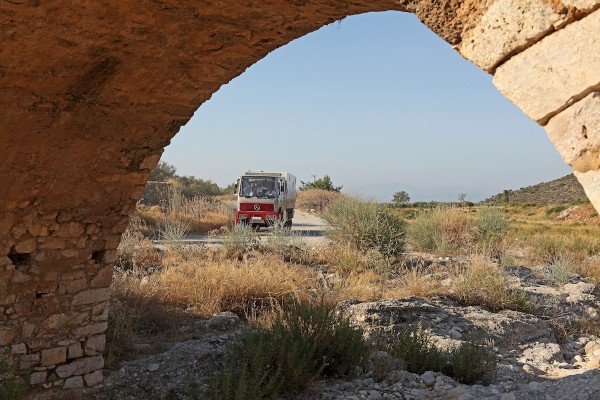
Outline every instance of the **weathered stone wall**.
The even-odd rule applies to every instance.
[[[395,10],[414,12],[423,22],[481,68],[495,75],[495,85],[535,121],[548,125],[548,134],[573,168],[596,207],[600,208],[598,96],[593,93],[600,90],[598,0],[408,0],[346,1],[322,0],[222,1],[172,0],[127,2],[111,0],[77,1],[66,4],[40,0],[1,1],[0,6],[0,191],[0,349],[19,356],[21,371],[29,371],[31,385],[74,387],[100,383],[112,266],[121,233],[150,173],[172,136],[216,90],[273,50],[311,31],[348,15],[372,11]]]

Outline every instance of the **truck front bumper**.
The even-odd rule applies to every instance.
[[[251,211],[237,211],[236,214],[236,224],[242,223],[267,225],[268,223],[273,222],[279,220],[279,214],[275,212],[269,212],[257,211],[259,212]]]

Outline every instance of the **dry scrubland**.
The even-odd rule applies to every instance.
[[[596,320],[582,318],[566,319],[559,309],[549,309],[521,290],[510,271],[517,267],[527,266],[537,278],[544,280],[549,286],[560,287],[576,277],[594,283],[600,280],[600,227],[595,222],[595,213],[589,204],[565,211],[566,207],[512,205],[507,207],[452,207],[427,210],[389,209],[368,201],[315,190],[303,194],[299,201],[302,207],[322,214],[334,227],[329,233],[332,242],[324,247],[308,248],[290,231],[276,227],[266,244],[259,245],[255,232],[241,227],[230,228],[223,235],[223,248],[183,247],[175,240],[166,241],[165,249],[158,249],[135,230],[141,226],[137,220],[124,236],[114,280],[107,348],[107,366],[114,369],[123,361],[162,350],[182,337],[177,328],[186,320],[209,317],[221,311],[231,311],[269,335],[279,332],[278,340],[270,339],[285,349],[290,339],[281,332],[290,329],[289,313],[306,313],[301,319],[335,318],[328,310],[343,300],[371,301],[415,296],[423,298],[445,298],[462,306],[477,305],[494,312],[510,309],[542,316],[551,323],[558,338],[576,334],[600,335],[600,326]],[[234,398],[240,387],[277,392],[302,389],[310,381],[331,372],[322,364],[291,373],[303,376],[295,386],[258,388],[259,377],[246,374],[244,383],[231,377],[239,375],[240,342],[237,342],[236,367],[229,365],[229,375],[212,381],[212,398]],[[449,355],[439,355],[424,329],[399,335],[395,348],[402,348],[404,360],[415,356],[411,351],[422,351],[416,356],[447,365]],[[466,382],[474,382],[493,372],[493,365],[484,363],[489,354],[483,345],[471,343],[461,350],[472,365],[473,357],[487,365],[484,371],[467,371]],[[183,221],[183,229],[188,231],[190,222],[171,211],[155,220],[167,222],[159,227],[161,231],[174,230]],[[218,218],[204,201],[202,215],[228,226],[229,211],[222,207]],[[347,336],[354,332],[342,319],[325,323],[341,326]],[[253,336],[242,339],[252,342],[244,344],[259,348],[263,338]],[[150,225],[148,209],[137,213],[145,222],[142,227]],[[180,209],[193,209],[196,202],[182,202]],[[279,363],[280,368],[293,370],[297,366]]]
[[[332,309],[343,300],[372,301],[416,297],[450,302],[458,307],[479,306],[494,313],[507,309],[531,314],[548,321],[558,341],[579,335],[600,335],[598,318],[565,314],[558,304],[546,304],[523,289],[514,272],[526,267],[537,280],[557,289],[575,280],[596,284],[600,279],[600,230],[596,213],[589,204],[568,206],[514,205],[503,207],[444,207],[433,209],[392,209],[372,202],[315,189],[302,193],[298,203],[305,209],[320,214],[332,225],[328,246],[309,248],[290,230],[275,226],[266,243],[260,244],[256,233],[241,226],[231,226],[231,210],[218,201],[174,197],[169,208],[139,208],[122,240],[112,287],[113,291],[107,339],[106,361],[108,369],[116,369],[124,361],[164,351],[174,343],[190,338],[178,327],[229,310],[259,330],[248,330],[230,345],[221,369],[207,380],[207,386],[189,388],[188,398],[273,398],[278,393],[301,390],[322,376],[343,376],[348,371],[335,366],[363,363],[374,348],[402,358],[410,372],[441,371],[460,382],[471,383],[493,380],[496,366],[492,348],[475,335],[457,347],[436,347],[427,326],[409,327],[386,340],[370,337]],[[178,241],[186,231],[220,229],[223,247],[182,246]],[[148,238],[150,227],[164,239],[160,250]],[[333,345],[339,342],[347,343],[342,349]],[[258,365],[271,365],[266,371]]]

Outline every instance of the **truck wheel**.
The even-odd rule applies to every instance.
[[[291,230],[292,226],[292,219],[289,219],[285,221],[284,226],[286,228],[290,228]]]

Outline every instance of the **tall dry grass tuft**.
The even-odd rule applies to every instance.
[[[208,316],[220,311],[228,310],[244,315],[251,307],[268,308],[274,303],[281,304],[291,301],[297,301],[308,297],[311,289],[315,289],[319,286],[315,273],[303,267],[286,264],[278,256],[257,254],[254,258],[250,257],[242,261],[232,260],[198,260],[179,263],[168,268],[158,276],[163,291],[162,296],[165,301],[172,304],[184,304],[195,307],[199,315]]]
[[[301,209],[309,211],[313,210],[315,212],[320,213],[325,212],[330,204],[340,198],[341,196],[340,192],[329,191],[321,189],[309,189],[298,192],[297,199],[297,207]]]
[[[175,190],[173,190],[170,196],[168,204],[151,206],[146,206],[142,204],[138,204],[134,213],[135,218],[141,222],[141,231],[147,236],[158,235],[159,232],[164,232],[178,227],[187,231],[197,233],[204,233],[224,227],[233,225],[234,216],[233,209],[221,201],[207,197],[197,196],[188,199]]]
[[[454,279],[451,296],[460,302],[467,305],[477,305],[495,311],[506,309],[526,311],[530,308],[529,304],[525,296],[521,293],[514,290],[509,287],[508,276],[502,269],[480,255],[475,255],[467,265],[459,270]]]
[[[582,276],[590,278],[592,282],[596,283],[600,282],[600,258],[597,256],[586,259],[583,263],[580,264],[578,272]]]
[[[416,249],[436,252],[436,254],[453,254],[468,251],[475,237],[475,226],[474,222],[462,209],[455,207],[439,207],[431,211],[424,212],[417,216],[414,221],[410,224],[408,232],[409,241]]]
[[[447,291],[444,286],[441,285],[440,277],[436,275],[433,271],[421,266],[418,266],[410,269],[400,276],[397,292],[400,297],[405,297],[414,296],[422,298],[427,298],[433,295],[439,295],[443,294]]]

